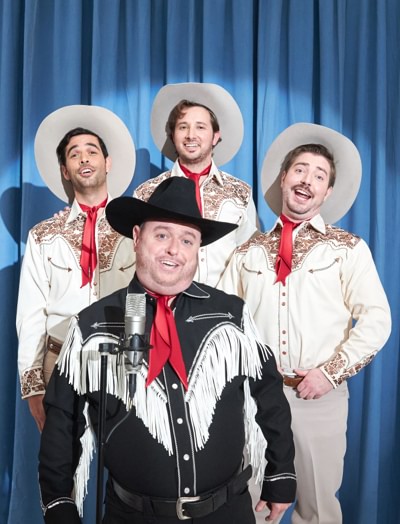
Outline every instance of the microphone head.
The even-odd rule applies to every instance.
[[[125,314],[126,317],[145,317],[146,303],[146,298],[145,294],[133,293],[128,293],[126,297],[126,301]]]
[[[128,293],[126,297],[125,320],[125,333],[127,338],[135,334],[142,335],[145,333],[146,302],[146,295],[137,293]]]

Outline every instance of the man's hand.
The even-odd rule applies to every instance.
[[[45,418],[45,412],[44,408],[43,403],[44,394],[40,394],[38,395],[32,396],[27,399],[28,401],[30,411],[37,424],[39,431],[42,432],[44,426]]]
[[[294,370],[297,375],[304,377],[297,387],[297,390],[300,397],[307,400],[316,399],[321,397],[333,389],[333,386],[329,380],[325,376],[319,368],[308,370],[304,370],[296,369]]]
[[[262,512],[267,506],[270,511],[269,515],[264,520],[270,522],[276,519],[282,514],[290,507],[291,503],[284,503],[266,502],[260,499],[255,508],[255,512]]]

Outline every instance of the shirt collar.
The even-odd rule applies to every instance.
[[[66,221],[66,225],[69,224],[77,218],[80,214],[84,214],[84,213],[80,207],[79,204],[75,198],[73,202],[73,204],[72,202],[70,213]],[[112,199],[112,198],[108,192],[108,196],[107,205]],[[103,213],[99,219],[100,220],[104,219],[105,217],[105,213]]]
[[[211,168],[209,173],[207,177],[207,180],[213,177],[217,180],[218,184],[222,186],[223,185],[223,181],[220,170],[219,170],[214,161],[213,159],[211,162]],[[185,176],[179,165],[178,159],[177,161],[176,159],[173,170],[180,176]]]
[[[303,222],[297,229],[299,230],[306,226],[306,224],[308,224],[314,229],[322,234],[326,234],[326,225],[321,215],[319,214],[313,217],[309,220]],[[283,227],[282,221],[281,221],[280,217],[278,217],[271,231],[275,230],[278,226]]]
[[[210,298],[210,294],[206,290],[202,288],[201,284],[196,282],[192,282],[187,289],[181,293],[191,297],[198,298]],[[128,287],[128,293],[137,292],[144,293],[145,291],[138,279],[136,273],[133,278]]]

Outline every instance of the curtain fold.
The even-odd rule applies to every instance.
[[[350,381],[350,409],[344,481],[340,492],[345,524],[400,522],[398,495],[400,487],[400,460],[396,449],[400,442],[399,318],[400,240],[394,229],[400,222],[400,52],[400,3],[396,0],[247,0],[2,0],[0,7],[0,236],[0,277],[2,312],[2,365],[0,369],[0,521],[7,524],[42,523],[37,482],[37,459],[39,436],[26,403],[20,400],[17,372],[17,343],[15,317],[20,265],[29,228],[64,206],[43,184],[35,164],[33,146],[36,130],[45,116],[61,106],[72,104],[93,104],[108,107],[124,120],[135,141],[137,156],[136,174],[126,194],[131,194],[136,186],[171,165],[154,146],[150,131],[150,113],[154,97],[163,84],[193,81],[219,83],[235,97],[243,113],[245,132],[241,150],[223,169],[252,184],[263,230],[272,226],[275,217],[264,202],[259,175],[268,146],[283,129],[295,122],[316,122],[344,133],[358,145],[363,163],[363,177],[359,195],[351,211],[337,224],[361,236],[369,243],[392,308],[393,331],[388,343],[371,365]],[[92,492],[85,506],[85,523],[94,522],[95,483],[92,479]]]

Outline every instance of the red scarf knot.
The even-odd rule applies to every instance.
[[[188,178],[194,181],[196,188],[196,198],[197,204],[202,215],[202,206],[200,190],[200,178],[205,175],[209,175],[211,168],[212,163],[202,171],[199,173],[195,173],[191,171],[186,167],[184,166],[179,162],[179,165],[181,169]]]
[[[148,293],[157,299],[156,311],[150,335],[150,342],[152,348],[149,354],[149,369],[146,384],[146,388],[160,374],[167,361],[168,361],[177,374],[179,378],[186,390],[188,389],[188,385],[187,374],[173,312],[168,303],[174,296],[166,296],[153,293]]]
[[[88,206],[84,204],[79,204],[82,211],[87,213],[84,228],[82,242],[80,263],[82,271],[82,287],[89,283],[90,285],[97,263],[97,253],[95,236],[97,215],[98,210],[105,207],[107,202],[107,198],[97,206]]]
[[[285,284],[285,280],[292,270],[293,239],[292,238],[293,230],[302,223],[295,223],[281,213],[280,218],[283,223],[278,255],[275,268],[277,276],[276,283],[281,281],[284,286]]]

